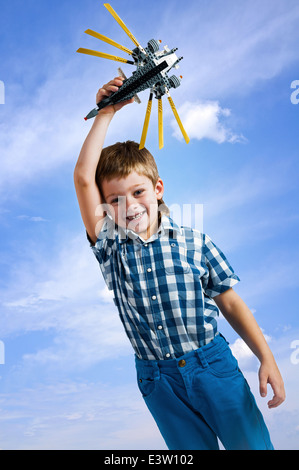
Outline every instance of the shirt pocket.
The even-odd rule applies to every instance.
[[[142,259],[142,255],[141,246],[136,247],[130,246],[127,247],[124,243],[121,247],[121,259],[122,265],[124,269],[126,277],[130,278],[130,280],[132,276],[137,276],[143,278],[144,276],[144,269]]]
[[[180,244],[176,241],[171,241],[163,244],[162,249],[162,256],[159,262],[159,266],[164,269],[166,274],[174,274],[176,275],[188,273],[191,270],[190,265],[187,260],[187,250],[185,244]]]

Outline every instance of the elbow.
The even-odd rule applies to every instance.
[[[73,174],[74,179],[74,183],[76,187],[86,187],[90,185],[91,183],[91,177],[85,173],[84,173],[81,171],[76,167],[74,171],[74,176]]]

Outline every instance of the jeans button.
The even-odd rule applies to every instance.
[[[185,367],[186,363],[186,361],[184,360],[180,360],[178,364],[180,368],[181,367]]]

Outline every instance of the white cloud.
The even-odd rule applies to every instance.
[[[48,376],[45,383],[33,383],[24,390],[21,385],[22,381],[18,380],[16,389],[0,395],[2,409],[0,419],[1,425],[6,431],[1,444],[2,448],[8,449],[106,449],[166,449],[165,444],[137,389],[133,361],[129,360],[125,362],[126,384],[116,377],[117,384],[108,384],[103,376],[99,379],[86,381],[62,379]],[[273,397],[270,388],[267,399],[259,396],[257,367],[243,370],[268,426],[275,449],[298,449],[298,423],[299,411],[298,407],[299,365],[293,365],[289,357],[293,350],[290,346],[293,340],[298,338],[298,330],[293,329],[278,339],[272,338],[271,347],[285,382],[287,397],[286,402],[276,409],[269,410],[266,403]],[[40,381],[40,375],[36,374],[33,382]],[[113,367],[118,368],[118,364],[114,362]]]
[[[112,299],[112,294],[106,287],[98,264],[90,249],[84,234],[76,237],[61,239],[56,244],[56,256],[45,255],[45,246],[28,248],[24,258],[19,260],[18,268],[12,267],[8,277],[8,285],[1,293],[1,302],[2,316],[0,328],[1,338],[33,332],[52,331],[52,344],[46,348],[41,344],[36,352],[28,354],[24,351],[24,367],[35,365],[54,366],[63,368],[84,367],[96,363],[101,359],[131,352],[131,346],[127,338]]]
[[[51,249],[42,241],[36,243],[20,241],[18,257],[14,252],[1,293],[1,339],[13,339],[14,354],[22,355],[19,366],[15,362],[11,371],[6,368],[2,382],[10,392],[1,395],[1,421],[6,432],[1,445],[5,448],[146,448],[164,448],[161,438],[135,387],[108,386],[89,377],[88,383],[61,383],[61,375],[84,372],[91,366],[104,364],[104,360],[126,355],[132,351],[97,264],[84,238],[71,236],[51,241]],[[238,93],[247,94],[256,83],[263,84],[298,59],[298,28],[299,8],[297,0],[272,2],[270,9],[268,0],[217,1],[203,4],[192,2],[177,11],[179,2],[169,2],[164,6],[165,26],[155,22],[155,29],[165,31],[171,47],[178,46],[184,57],[181,67],[184,78],[181,87],[173,92],[174,100],[178,106],[187,97],[188,101],[179,112],[183,122],[192,139],[208,138],[217,143],[244,141],[231,124],[234,111],[220,105],[224,95],[226,103]],[[55,51],[55,61],[49,60],[49,44],[44,44],[47,63],[43,69],[45,79],[30,97],[24,97],[24,89],[11,82],[6,90],[13,89],[16,111],[11,120],[1,123],[0,164],[0,189],[4,198],[17,193],[23,187],[44,177],[49,181],[63,165],[73,166],[88,128],[81,118],[92,107],[96,88],[117,69],[108,61],[97,62],[89,58],[67,60]],[[238,340],[232,345],[263,409],[278,448],[298,448],[298,367],[290,362],[290,343],[299,337],[297,332],[288,327],[288,336],[272,343],[286,383],[287,401],[280,409],[269,411],[258,395],[256,365],[250,351]],[[286,184],[293,181],[282,168],[269,166],[264,177],[258,164],[259,155],[243,172],[217,182],[210,192],[205,190],[205,201],[209,203],[205,217],[214,217],[218,227],[221,214],[227,215],[233,207],[243,211],[247,204],[282,194]],[[110,128],[106,143],[140,137],[148,93],[141,95],[142,105],[133,105],[120,114]],[[246,294],[250,299],[281,290],[277,274],[277,251],[273,256],[266,259],[264,265],[245,275]],[[253,226],[240,223],[238,227],[230,230],[224,244],[231,248],[248,242],[257,231],[259,240],[265,232],[258,223]],[[288,253],[283,251],[280,257],[288,260],[287,266],[278,271],[286,286],[296,286],[297,258],[291,260]],[[36,346],[28,351],[19,347],[28,332],[36,332]],[[152,114],[148,142],[157,141],[156,113]],[[25,62],[34,77],[35,63],[28,57],[17,62],[19,69],[23,71]],[[264,220],[270,233],[274,224],[283,224],[282,217],[274,219],[270,213]],[[50,333],[46,346],[37,336],[45,331]],[[42,222],[43,217],[20,216],[29,222]],[[5,105],[5,110],[13,110],[11,95]],[[172,118],[171,111],[165,106],[165,120]],[[182,137],[175,121],[174,127],[177,138]],[[38,379],[46,382],[37,387],[34,383]],[[8,213],[8,209],[0,208],[0,215]],[[22,377],[28,386],[22,390]],[[18,392],[14,392],[12,383],[17,384]]]
[[[247,345],[241,338],[237,338],[234,343],[230,346],[233,353],[239,362],[240,361],[244,359],[251,358],[253,355],[253,353]]]
[[[234,172],[225,174],[225,179],[221,173],[218,179],[213,182],[213,188],[204,188],[204,202],[207,208],[206,217],[215,217],[220,215],[226,211],[230,211],[235,208],[243,207],[248,204],[252,204],[258,201],[260,206],[272,198],[289,191],[295,187],[295,178],[291,171],[292,164],[291,160],[286,159],[282,161],[273,161],[270,167],[268,159],[259,154],[257,155],[252,155],[248,164],[241,165],[241,168]]]
[[[292,341],[299,338],[299,333],[298,328],[292,328],[278,338],[271,337],[271,348],[280,371],[284,382],[286,393],[286,399],[284,403],[277,408],[269,410],[267,404],[273,395],[272,389],[268,385],[268,393],[266,398],[261,398],[259,392],[259,385],[257,373],[250,370],[243,371],[249,383],[258,405],[262,412],[269,429],[272,440],[275,448],[279,450],[298,450],[299,435],[298,428],[299,411],[298,402],[299,376],[299,365],[291,363],[291,355],[293,351],[291,347]]]
[[[229,109],[223,108],[215,101],[208,102],[187,102],[179,108],[178,112],[183,123],[185,129],[190,139],[194,139],[201,140],[207,138],[221,144],[225,142],[233,143],[246,141],[243,136],[233,133],[223,121],[230,116],[231,112]],[[182,139],[182,135],[176,121],[172,120],[171,124],[174,131],[174,136],[181,140]]]
[[[181,31],[182,43],[180,47],[185,57],[182,63],[184,82],[176,92],[175,101],[179,104],[187,97],[188,101],[180,110],[182,119],[192,139],[208,138],[218,143],[244,141],[243,137],[229,126],[230,110],[219,103],[224,91],[229,95],[236,92],[247,93],[258,80],[269,80],[297,58],[296,38],[299,9],[295,2],[288,8],[281,1],[269,8],[268,1],[254,2],[229,2],[229,7],[220,2],[214,2],[214,6],[194,8],[194,3],[185,6],[179,15],[171,4],[167,5],[167,28],[163,26],[163,16],[156,27],[168,31],[170,43],[176,45],[177,31]],[[14,117],[1,124],[0,163],[0,189],[4,197],[12,191],[17,192],[22,186],[58,170],[62,165],[74,163],[88,129],[82,118],[92,106],[96,90],[102,83],[94,79],[98,73],[98,61],[83,57],[65,57],[64,53],[47,44],[46,49],[48,58],[45,67],[45,81],[37,85],[33,96],[24,96],[24,90],[12,82],[10,86],[16,94],[5,104]],[[139,140],[144,119],[147,96],[145,91],[142,96],[142,105],[132,105],[117,117],[117,123],[113,123],[107,139],[107,143],[128,138]],[[101,77],[111,77],[111,62],[102,60],[101,65]],[[27,54],[18,65],[28,71],[32,70],[32,57]],[[155,121],[153,117],[147,143],[151,144],[151,133],[156,143]],[[200,30],[200,39],[189,32]],[[175,136],[182,138],[175,122]],[[169,28],[169,17],[172,17],[172,28]],[[198,63],[195,74],[194,58]],[[14,107],[19,110],[13,114]],[[170,114],[165,113],[166,120]]]
[[[18,391],[0,395],[2,411],[0,419],[1,425],[5,429],[5,433],[2,437],[1,446],[7,450],[62,450],[153,449],[167,449],[153,420],[145,406],[136,384],[128,384],[109,385],[104,382],[99,381],[87,383],[83,382],[62,381],[57,383],[39,384],[25,390],[18,387]]]
[[[177,46],[184,59],[181,64],[181,68],[184,79],[183,86],[177,91],[178,95],[205,99],[218,99],[222,96],[243,95],[251,91],[253,86],[264,81],[270,80],[279,74],[286,67],[298,60],[297,52],[299,7],[297,1],[291,1],[287,3],[282,0],[272,2],[270,9],[268,0],[237,1],[229,0],[225,2],[218,0],[212,2],[199,4],[192,2],[184,4],[184,8],[177,14],[177,6],[175,2],[168,4],[163,16],[162,31],[167,31],[167,40],[172,47]],[[171,18],[171,29],[169,25],[169,18]]]
[[[258,153],[250,155],[246,163],[241,162],[233,171],[227,171],[224,164],[223,170],[213,173],[213,178],[204,178],[196,190],[191,193],[188,187],[185,188],[184,203],[201,203],[203,208],[203,214],[196,214],[194,225],[200,227],[212,237],[227,254],[242,248],[247,251],[246,247],[272,240],[279,236],[284,236],[298,224],[298,215],[295,210],[284,202],[289,198],[293,199],[297,184],[296,173],[293,169],[296,161],[292,158],[271,161],[268,155]],[[202,172],[211,172],[210,162],[202,162],[203,168]]]
[[[97,263],[85,242],[85,237],[79,236],[69,240],[60,239],[60,248],[56,247],[57,257],[46,257],[42,246],[41,255],[32,259],[32,253],[28,252],[28,264],[22,261],[20,270],[13,283],[5,294],[6,307],[2,309],[2,329],[8,337],[28,331],[43,331],[51,328],[53,332],[53,342],[47,347],[40,344],[35,353],[24,354],[19,367],[15,366],[9,379],[11,389],[9,394],[0,396],[4,410],[0,419],[6,430],[6,435],[2,444],[3,448],[53,449],[94,448],[98,449],[165,448],[163,441],[149,413],[144,406],[135,383],[124,385],[111,386],[91,380],[86,383],[63,383],[60,378],[62,374],[80,373],[97,364],[105,364],[105,359],[113,359],[119,356],[132,355],[132,350],[103,282]],[[267,410],[266,403],[258,396],[257,361],[239,338],[232,345],[232,349],[236,355],[267,420],[276,448],[295,448],[297,429],[298,403],[297,399],[298,381],[297,367],[290,360],[292,340],[298,339],[298,331],[289,328],[280,340],[271,339],[271,346],[287,386],[288,400],[279,411]],[[21,383],[27,383],[26,393],[19,389]],[[279,431],[279,427],[289,431],[285,438]],[[12,383],[18,384],[17,391],[12,390]],[[39,377],[40,385],[32,385]]]
[[[248,346],[242,338],[238,337],[235,342],[230,345],[232,352],[238,361],[241,370],[256,370],[257,368],[258,361],[256,357]],[[271,337],[265,333],[264,336],[269,346],[271,342]]]
[[[32,222],[48,222],[48,220],[42,217],[38,216],[31,216],[25,215],[21,215],[16,217],[20,220],[26,220]]]
[[[91,127],[92,121],[86,123],[83,118],[91,108],[95,107],[95,97],[98,87],[104,84],[99,81],[95,83],[92,77],[98,73],[95,63],[91,60],[88,68],[83,68],[82,63],[73,58],[67,59],[61,55],[60,59],[48,64],[46,80],[36,86],[35,92],[29,97],[23,98],[23,90],[16,90],[15,95],[6,106],[10,110],[12,117],[1,124],[0,159],[0,191],[3,203],[13,192],[14,198],[26,185],[44,178],[48,179],[66,165],[71,165],[71,174],[83,143]],[[140,138],[145,111],[143,102],[143,107],[136,104],[127,107],[126,112],[120,111],[114,119],[110,126],[106,141],[107,145],[117,140],[122,140]],[[115,74],[104,61],[102,68],[103,81]],[[23,60],[26,67],[30,61],[30,56]],[[130,125],[135,121],[140,122],[139,127]],[[14,114],[14,105],[18,108],[18,112]],[[51,56],[51,46],[48,51]]]

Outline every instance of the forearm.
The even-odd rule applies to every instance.
[[[261,365],[259,371],[260,393],[264,398],[267,394],[267,384],[269,383],[273,389],[274,395],[272,399],[268,403],[268,408],[274,408],[280,405],[285,399],[285,393],[283,381],[275,360],[262,332],[250,310],[241,298],[231,289],[228,290],[214,299],[224,316],[234,329],[245,342],[260,361]]]
[[[96,172],[101,155],[109,125],[116,112],[129,103],[133,103],[133,99],[104,107],[97,115],[83,145],[74,170],[74,182],[81,213],[86,230],[92,242],[96,243],[98,234],[101,228],[105,218],[102,209],[103,200],[100,190],[96,181]],[[105,97],[110,95],[119,89],[123,82],[123,78],[117,77],[99,89],[96,98],[97,104]]]
[[[231,289],[218,297],[215,300],[223,315],[233,328],[245,342],[252,351],[261,362],[269,359],[273,359],[272,353],[265,339],[263,334],[252,313],[243,300],[239,297],[237,293]]]
[[[114,114],[103,114],[99,113],[94,120],[93,124],[87,137],[83,145],[78,159],[76,165],[74,173],[75,179],[78,183],[82,182],[87,184],[90,181],[94,182],[96,170],[103,147],[109,125]]]

